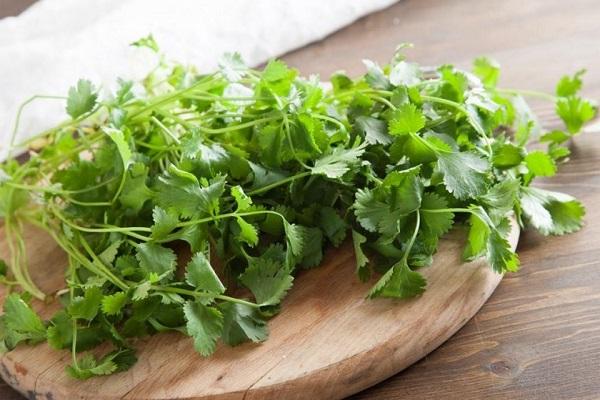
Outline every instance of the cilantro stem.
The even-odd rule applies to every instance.
[[[158,291],[168,292],[173,293],[185,295],[197,298],[214,298],[225,301],[244,305],[255,308],[259,308],[261,306],[259,304],[253,303],[245,300],[224,295],[207,292],[201,292],[189,290],[181,288],[172,287],[166,286],[156,286],[152,285],[151,288]]]
[[[52,209],[54,215],[63,222],[72,228],[82,232],[93,233],[107,233],[116,232],[125,234],[141,240],[146,241],[150,240],[150,238],[142,235],[137,234],[133,231],[147,232],[151,232],[151,228],[141,227],[118,227],[116,226],[108,228],[91,228],[83,227],[72,222],[67,219],[55,206],[51,206],[51,211]]]
[[[11,158],[14,147],[14,143],[17,135],[20,123],[21,116],[24,109],[27,105],[38,99],[57,99],[64,100],[67,98],[63,96],[41,95],[34,95],[28,99],[20,105],[17,111],[16,118],[9,144],[9,146],[7,158]]]
[[[231,125],[227,127],[221,128],[209,128],[199,125],[195,127],[202,132],[210,134],[220,134],[234,131],[243,129],[254,126],[259,124],[276,120],[280,119],[280,117],[267,117],[265,118],[259,119],[235,125]]]
[[[559,101],[559,97],[544,92],[529,90],[514,89],[504,88],[496,88],[496,91],[503,94],[516,95],[520,95],[539,98],[553,102]]]
[[[251,196],[263,193],[277,187],[301,178],[311,175],[311,171],[306,171],[301,173],[300,173],[283,179],[262,187],[260,188],[249,191],[247,194]]]
[[[416,217],[415,228],[412,235],[410,240],[402,257],[403,261],[406,263],[410,252],[414,244],[419,231],[420,225],[420,213],[416,211]]]

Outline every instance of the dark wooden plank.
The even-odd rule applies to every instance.
[[[541,184],[550,189],[566,191],[580,198],[588,207],[587,226],[579,233],[565,237],[545,238],[530,232],[523,234],[519,248],[523,267],[520,272],[506,277],[491,299],[473,319],[449,341],[416,365],[371,389],[356,395],[355,399],[490,398],[499,399],[598,398],[600,382],[597,378],[600,359],[600,246],[597,239],[600,231],[600,180],[600,136],[589,134],[578,138],[572,146],[573,155],[570,163],[562,167],[558,176]],[[495,57],[504,67],[501,82],[507,86],[551,91],[554,83],[562,73],[586,67],[586,94],[600,99],[600,11],[595,0],[562,1],[558,0],[507,0],[500,2],[469,0],[406,0],[386,10],[363,19],[327,39],[286,56],[286,61],[301,69],[304,74],[319,73],[324,77],[339,68],[358,75],[363,69],[360,61],[363,57],[385,62],[399,42],[413,42],[417,47],[408,53],[412,59],[425,64],[447,62],[467,66],[474,57],[484,54]],[[0,385],[0,399],[17,399],[15,393]],[[18,4],[22,1],[1,0],[0,16],[5,15],[5,3]],[[548,116],[549,106],[536,102],[536,108]]]
[[[11,16],[17,16],[37,0],[0,0],[0,18]]]

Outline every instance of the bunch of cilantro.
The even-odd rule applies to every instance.
[[[2,263],[2,281],[14,290],[5,300],[0,325],[1,346],[7,351],[20,343],[47,342],[52,348],[72,351],[68,374],[81,379],[125,370],[135,363],[134,338],[172,330],[191,336],[196,350],[206,357],[215,351],[218,339],[230,345],[267,339],[267,320],[277,312],[298,271],[319,266],[326,249],[350,241],[356,257],[356,275],[364,282],[376,277],[367,297],[409,298],[425,291],[426,281],[418,270],[430,264],[441,237],[457,223],[468,227],[465,260],[485,256],[496,272],[517,271],[520,261],[507,242],[511,216],[549,236],[574,232],[582,226],[583,206],[571,196],[530,186],[535,178],[552,176],[570,153],[566,143],[597,113],[595,104],[579,96],[583,71],[561,79],[554,95],[497,88],[499,68],[492,60],[478,58],[471,73],[447,65],[428,69],[404,60],[402,46],[385,68],[366,60],[367,73],[355,80],[339,72],[332,76],[330,89],[313,76],[304,78],[280,61],[272,60],[261,71],[248,68],[237,54],[225,54],[216,73],[203,74],[188,66],[161,60],[143,82],[118,81],[118,88],[110,98],[100,101],[97,89],[85,79],[69,90],[66,109],[70,119],[28,141],[29,155],[27,161],[11,159],[1,164],[0,212],[11,253],[9,263]],[[31,298],[46,298],[30,277],[22,225],[31,223],[48,232],[68,256],[65,288],[53,294],[65,306],[45,322],[28,305]],[[539,96],[554,103],[565,129],[544,131],[521,95]],[[86,351],[107,342],[113,349],[99,358]],[[159,49],[150,36],[134,44]]]

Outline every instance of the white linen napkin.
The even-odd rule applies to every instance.
[[[152,33],[163,51],[171,59],[193,64],[208,71],[216,67],[219,57],[225,52],[239,51],[249,65],[255,65],[293,49],[322,38],[364,15],[392,4],[397,0],[181,0],[175,1],[153,0],[41,0],[19,16],[0,20],[0,159],[6,156],[6,152],[19,105],[33,95],[66,95],[68,88],[76,83],[79,78],[90,79],[96,86],[113,87],[116,78],[139,79],[155,64],[152,52],[128,46],[131,42]],[[33,135],[65,119],[65,100],[36,100],[27,106],[22,115],[17,142]]]

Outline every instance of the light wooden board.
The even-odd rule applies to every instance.
[[[422,270],[428,281],[427,291],[421,297],[406,301],[384,299],[368,300],[364,297],[370,285],[360,283],[354,275],[354,260],[351,244],[347,243],[327,254],[321,267],[299,274],[292,290],[284,302],[281,313],[270,321],[270,338],[262,344],[249,343],[233,348],[221,345],[213,356],[204,358],[194,352],[191,339],[176,333],[160,334],[137,342],[139,361],[130,371],[110,376],[78,382],[65,375],[64,368],[71,361],[68,351],[58,352],[43,344],[36,346],[21,346],[1,357],[0,374],[9,384],[30,398],[53,400],[70,399],[336,399],[360,391],[398,372],[426,355],[450,337],[474,315],[492,293],[501,279],[483,260],[463,264],[460,257],[464,244],[464,232],[454,231],[442,240],[433,265]],[[27,233],[31,264],[35,271],[35,278],[44,290],[60,288],[65,258],[49,238],[31,227]],[[36,308],[47,318],[56,310],[57,304],[36,304]],[[514,248],[518,240],[519,231],[514,222],[510,242]],[[0,242],[4,248],[5,242],[0,235]]]

